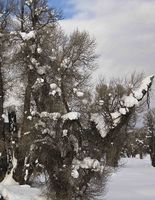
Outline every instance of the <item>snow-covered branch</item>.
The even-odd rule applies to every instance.
[[[131,111],[132,108],[139,105],[139,102],[141,102],[145,96],[149,91],[151,88],[153,82],[154,76],[149,76],[143,80],[138,89],[132,91],[129,95],[123,96],[120,102],[120,106],[118,110],[110,114],[112,121],[112,125],[111,129],[112,129],[118,126],[122,121],[123,116],[127,116]],[[91,119],[90,120],[95,123],[97,129],[103,138],[106,136],[110,129],[105,122],[105,120],[103,116],[99,113],[96,113],[91,115]]]

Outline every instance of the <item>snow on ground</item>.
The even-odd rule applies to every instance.
[[[151,166],[149,156],[141,160],[138,158],[130,158],[122,159],[122,163],[125,165],[121,168],[115,173],[114,173],[109,181],[107,188],[107,193],[105,197],[100,198],[100,199],[105,200],[154,200],[155,198],[155,168]]]
[[[44,200],[46,199],[41,196],[40,195],[41,191],[40,190],[36,188],[32,188],[28,185],[16,185],[18,184],[10,185],[6,185],[0,184],[0,197],[1,195],[7,200]]]
[[[113,174],[108,183],[106,196],[103,196],[98,199],[101,200],[154,200],[155,198],[155,169],[151,166],[149,157],[144,158],[146,159],[141,160],[138,158],[128,158],[122,159],[121,164],[122,162],[122,167],[115,173]],[[31,188],[31,187],[27,185],[23,185],[23,186],[17,184],[9,185],[5,185],[1,183],[0,184],[0,194],[1,194],[8,200],[44,200],[46,199],[40,196],[41,191],[39,189],[35,188]]]

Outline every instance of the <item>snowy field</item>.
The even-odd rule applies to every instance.
[[[4,185],[0,184],[0,192],[6,200],[45,200],[45,198],[40,195],[40,193],[39,189],[35,188],[31,188],[30,186],[26,185],[21,186],[17,185]]]
[[[100,198],[100,200],[155,200],[155,169],[151,166],[149,157],[144,158],[146,159],[141,160],[138,158],[122,159],[122,166],[117,172],[113,174],[109,180],[107,187],[107,192],[106,196]],[[33,188],[29,188],[31,187],[27,185],[21,186],[15,183],[13,185],[10,181],[10,184],[5,184],[1,183],[0,186],[0,193],[8,200],[44,200],[46,199],[42,197],[41,198],[39,189]]]
[[[124,163],[124,166],[120,168],[117,172],[113,174],[107,186],[107,193],[105,197],[100,199],[105,200],[155,200],[155,169],[151,166],[149,157],[144,158],[146,159],[141,160],[137,158],[124,159],[123,158],[122,163]]]

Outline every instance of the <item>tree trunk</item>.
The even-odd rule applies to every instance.
[[[29,118],[28,120],[28,116],[32,115],[31,114],[30,112],[31,104],[32,88],[32,87],[34,84],[36,80],[36,78],[35,74],[32,70],[28,72],[28,81],[27,86],[25,92],[24,107],[23,115],[23,119],[21,131],[21,138],[24,134],[24,133],[30,130],[30,126],[29,125],[31,124]]]
[[[0,161],[0,182],[3,179],[6,173],[7,169],[7,158],[5,142],[4,123],[4,120],[2,116],[3,116],[3,111],[4,95],[3,81],[2,70],[2,61],[1,63],[2,58],[0,56],[0,154],[1,152]]]
[[[21,32],[24,32],[24,10],[25,12],[24,8],[25,0],[21,0],[20,4],[21,2],[21,14],[20,18],[22,19],[20,19],[21,25]]]
[[[155,153],[151,155],[152,166],[155,167]]]
[[[5,140],[4,129],[4,120],[2,116],[3,114],[3,110],[4,96],[3,80],[2,73],[2,64],[0,61],[0,140],[4,140],[3,141]]]
[[[14,174],[15,180],[21,184],[25,182],[24,178],[25,174],[24,169],[25,161],[27,152],[29,151],[30,145],[30,138],[28,138],[23,134],[30,131],[31,127],[31,120],[28,119],[28,116],[32,115],[31,114],[30,110],[31,106],[32,87],[37,79],[36,78],[35,74],[32,70],[28,72],[28,81],[27,86],[25,92],[24,107],[23,116],[23,120],[21,128],[21,133],[20,137],[19,148],[17,154],[18,159],[17,162],[17,167]]]
[[[152,136],[150,139],[150,152],[151,150],[150,154],[152,165],[154,168],[155,166],[155,140],[154,131],[153,129]]]

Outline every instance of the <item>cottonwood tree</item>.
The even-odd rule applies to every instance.
[[[22,10],[22,14],[16,16],[22,16],[22,21],[21,27],[12,34],[12,41],[13,45],[17,45],[19,49],[18,48],[12,60],[16,66],[22,67],[21,71],[26,79],[26,87],[24,97],[24,112],[23,122],[21,128],[21,138],[19,144],[19,151],[20,157],[15,176],[22,178],[21,182],[25,181],[21,175],[24,170],[25,160],[27,152],[25,151],[33,139],[30,137],[24,136],[28,133],[32,126],[31,117],[31,112],[34,106],[39,113],[44,111],[53,112],[62,109],[62,111],[69,111],[71,106],[69,98],[75,99],[76,103],[78,102],[78,96],[83,96],[82,92],[78,91],[80,87],[84,86],[85,82],[88,81],[89,72],[93,67],[91,64],[95,57],[93,54],[94,50],[94,41],[90,39],[88,34],[76,31],[69,37],[65,36],[63,32],[59,30],[55,22],[57,18],[56,14],[47,9],[45,1],[36,1],[30,2],[26,1],[24,4],[23,0],[21,6]],[[34,15],[38,15],[36,22],[34,19]],[[26,25],[22,22],[27,17]],[[75,90],[71,87],[75,84]],[[35,137],[33,133],[31,137]],[[75,108],[78,108],[77,103]]]
[[[115,110],[119,110],[119,109],[122,104],[122,100],[126,95],[128,96],[133,91],[133,87],[135,91],[139,86],[143,79],[143,74],[137,74],[133,73],[128,79],[114,79],[109,82],[107,85],[104,79],[100,81],[98,85],[96,86],[96,90],[95,101],[93,105],[93,111],[99,113],[100,113],[100,115],[104,117],[106,125],[107,124],[111,124],[111,126],[113,126],[113,122],[111,119],[111,113],[115,113]],[[132,131],[134,128],[136,124],[138,114],[143,111],[144,107],[145,101],[140,101],[139,106],[134,108],[131,115],[129,115],[125,124],[122,129],[118,131],[118,135],[113,138],[111,137],[109,141],[107,141],[105,147],[105,151],[107,151],[108,157],[107,163],[113,167],[117,167],[120,156],[129,135],[128,133]],[[104,136],[104,131],[103,134]]]
[[[37,133],[33,143],[33,151],[29,155],[29,160],[27,164],[27,174],[26,179],[30,176],[32,171],[30,169],[36,168],[35,165],[39,166],[43,165],[48,172],[51,189],[55,192],[58,199],[64,198],[68,199],[73,197],[76,198],[82,198],[88,188],[89,184],[98,172],[103,172],[105,163],[110,157],[116,155],[109,155],[108,152],[112,148],[108,145],[120,136],[119,134],[126,124],[130,116],[134,113],[135,107],[148,91],[152,83],[153,77],[149,77],[143,81],[142,87],[138,90],[132,91],[131,94],[121,97],[121,102],[116,111],[108,114],[111,116],[111,123],[107,123],[105,117],[98,112],[91,114],[91,118],[87,118],[89,125],[87,129],[83,126],[83,122],[79,112],[71,111],[69,112],[65,111],[61,111],[61,113],[53,113],[43,112],[31,113],[31,117],[34,119],[35,123],[31,133],[33,136]],[[51,87],[54,95],[58,87],[52,83]],[[47,156],[50,152],[52,156]],[[105,160],[104,156],[108,157]],[[63,113],[67,112],[67,114]]]
[[[120,98],[120,103],[115,112],[109,113],[109,123],[107,122],[106,117],[99,112],[92,113],[90,109],[90,118],[86,118],[89,124],[87,128],[83,127],[83,122],[79,112],[75,112],[71,111],[64,115],[57,113],[51,113],[43,112],[38,116],[39,120],[35,126],[41,137],[36,142],[36,146],[38,142],[39,148],[44,140],[44,145],[39,154],[38,161],[44,165],[45,165],[47,170],[49,169],[48,173],[50,177],[51,188],[56,192],[56,197],[60,199],[64,198],[68,199],[72,197],[77,198],[86,198],[84,195],[89,187],[89,182],[91,185],[96,174],[104,171],[104,166],[108,164],[110,159],[114,159],[116,154],[108,154],[112,147],[111,143],[118,142],[119,135],[126,125],[131,116],[135,112],[135,108],[139,101],[141,101],[149,89],[150,88],[153,77],[149,77],[143,81],[143,82],[139,89],[133,89],[129,95],[125,95]],[[46,129],[52,122],[54,123],[52,131]],[[47,152],[51,152],[52,157],[47,157]],[[52,164],[53,162],[53,169],[51,168]],[[46,160],[41,159],[46,157]],[[44,135],[41,133],[47,133]],[[119,154],[121,149],[119,149]]]
[[[15,175],[17,180],[22,182],[23,180],[22,174],[23,170],[25,157],[26,151],[25,153],[26,146],[28,142],[23,135],[28,132],[31,126],[31,123],[27,116],[30,116],[30,112],[32,100],[32,88],[38,77],[44,76],[43,68],[45,67],[46,60],[50,60],[45,57],[44,53],[41,54],[41,49],[40,47],[42,43],[43,38],[48,37],[45,29],[48,25],[52,29],[54,28],[58,15],[51,9],[47,8],[47,2],[42,0],[35,0],[33,1],[19,1],[19,3],[15,13],[16,17],[17,24],[14,29],[16,29],[10,33],[10,37],[13,47],[12,57],[11,61],[19,72],[21,76],[21,80],[26,80],[24,81],[25,87],[25,91],[23,96],[24,100],[23,105],[24,105],[23,112],[23,118],[22,123],[20,128],[21,130],[21,137],[18,146],[16,150],[16,157],[21,157],[18,160],[17,169]]]

